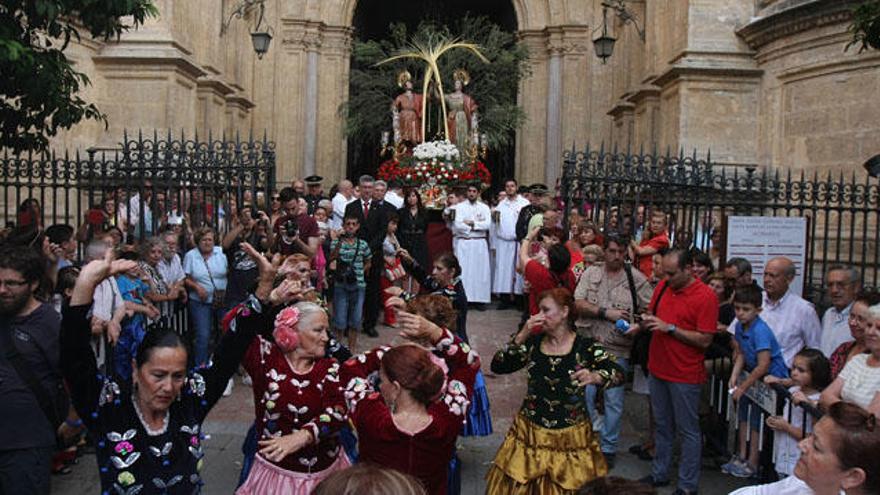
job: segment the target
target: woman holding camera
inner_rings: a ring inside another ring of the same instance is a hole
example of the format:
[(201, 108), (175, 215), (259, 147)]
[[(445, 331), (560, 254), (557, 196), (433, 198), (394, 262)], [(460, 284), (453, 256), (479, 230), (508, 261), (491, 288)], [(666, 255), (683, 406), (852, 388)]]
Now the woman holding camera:
[(225, 312), (225, 291), (227, 286), (228, 264), (222, 249), (215, 244), (215, 232), (209, 227), (201, 227), (194, 232), (195, 247), (185, 254), (183, 266), (186, 275), (185, 286), (189, 290), (188, 307), (195, 337), (194, 344), (194, 362), (196, 366), (206, 365), (209, 355), (209, 343), (212, 329), (215, 322), (219, 324)]
[(338, 334), (343, 334), (347, 336), (349, 350), (356, 352), (357, 336), (361, 329), (364, 300), (366, 289), (365, 273), (369, 270), (372, 253), (366, 241), (357, 237), (360, 226), (360, 220), (354, 216), (346, 216), (343, 221), (343, 232), (342, 237), (332, 241), (329, 265), (334, 274), (334, 325)]

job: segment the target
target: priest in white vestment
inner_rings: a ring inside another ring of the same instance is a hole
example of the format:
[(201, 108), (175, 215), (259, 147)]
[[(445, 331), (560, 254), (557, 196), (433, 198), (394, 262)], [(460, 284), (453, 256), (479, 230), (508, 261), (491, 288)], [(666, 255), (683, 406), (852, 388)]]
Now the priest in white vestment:
[(491, 213), (489, 208), (486, 204), (479, 201), (480, 190), (478, 185), (470, 185), (467, 190), (466, 200), (454, 205), (455, 215), (452, 227), (454, 250), (462, 269), (461, 277), (469, 303), (489, 303), (491, 299), (491, 271), (488, 242), (488, 233), (491, 226)]
[(504, 295), (522, 294), (522, 282), (517, 283), (517, 279), (523, 276), (515, 271), (519, 245), (516, 238), (516, 223), (521, 209), (530, 203), (527, 199), (518, 194), (518, 183), (513, 179), (508, 179), (505, 184), (506, 198), (500, 202), (496, 208), (496, 221), (493, 226), (495, 237), (495, 252), (496, 262), (493, 280), (493, 292), (502, 297), (502, 306), (508, 306), (513, 302), (504, 300)]

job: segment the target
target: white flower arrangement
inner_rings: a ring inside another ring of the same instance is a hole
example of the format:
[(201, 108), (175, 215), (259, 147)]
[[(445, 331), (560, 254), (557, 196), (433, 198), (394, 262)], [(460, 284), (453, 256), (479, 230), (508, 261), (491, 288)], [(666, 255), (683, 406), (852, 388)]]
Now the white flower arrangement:
[(420, 160), (433, 160), (435, 161), (439, 158), (444, 158), (448, 161), (459, 157), (459, 151), (455, 145), (445, 139), (444, 141), (437, 141), (425, 142), (417, 145), (413, 150), (413, 155)]

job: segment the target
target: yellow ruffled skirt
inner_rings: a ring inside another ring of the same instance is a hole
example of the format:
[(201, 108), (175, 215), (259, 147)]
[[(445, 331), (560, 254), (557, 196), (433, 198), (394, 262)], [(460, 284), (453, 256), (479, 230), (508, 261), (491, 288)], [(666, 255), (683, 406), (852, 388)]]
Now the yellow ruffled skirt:
[(590, 480), (607, 475), (607, 467), (596, 436), (589, 421), (561, 429), (546, 429), (535, 424), (518, 413), (486, 476), (488, 495), (540, 495), (573, 494)]

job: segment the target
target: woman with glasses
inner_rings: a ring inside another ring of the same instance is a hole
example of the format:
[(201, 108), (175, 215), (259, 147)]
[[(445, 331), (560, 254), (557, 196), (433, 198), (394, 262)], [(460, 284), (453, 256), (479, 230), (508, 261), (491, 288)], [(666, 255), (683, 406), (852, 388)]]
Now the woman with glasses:
[(270, 203), (269, 209), (270, 217), (270, 221), (269, 225), (274, 226), (279, 218), (285, 215), (285, 212), (282, 206), (279, 193), (278, 191), (273, 191), (270, 198)]

